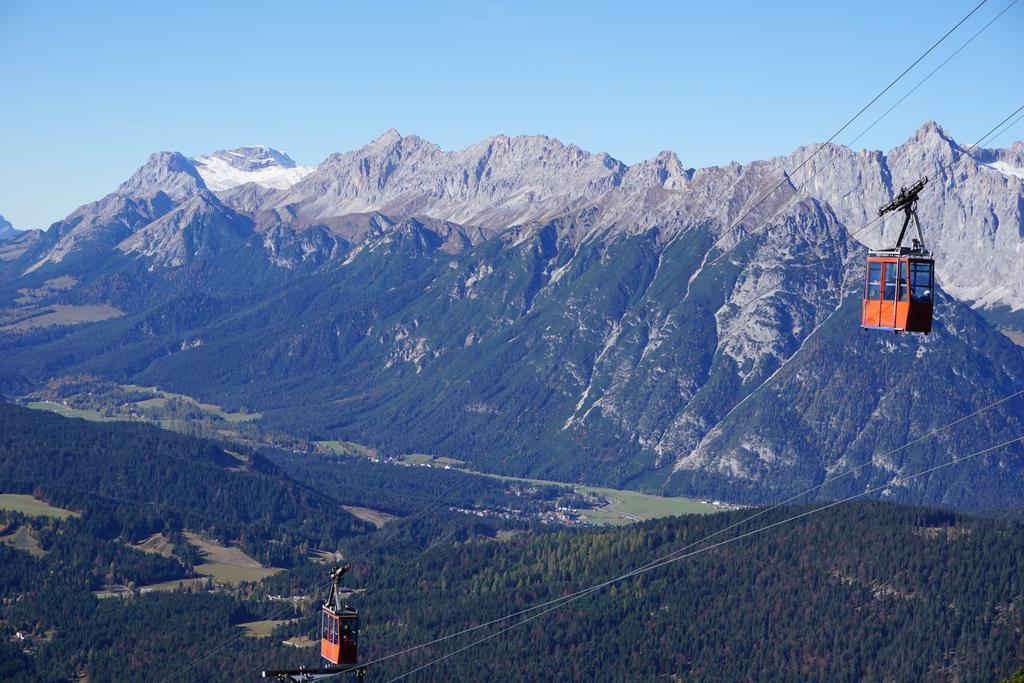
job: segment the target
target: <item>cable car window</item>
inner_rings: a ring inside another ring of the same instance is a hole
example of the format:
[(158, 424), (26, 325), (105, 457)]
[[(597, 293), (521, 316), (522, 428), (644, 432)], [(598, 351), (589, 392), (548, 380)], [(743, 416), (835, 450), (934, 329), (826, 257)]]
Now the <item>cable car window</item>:
[(885, 263), (885, 292), (884, 299), (890, 301), (896, 300), (897, 272), (899, 263)]
[(900, 262), (898, 269), (898, 300), (903, 301), (907, 301), (908, 297), (908, 289), (907, 284), (908, 272), (907, 274), (908, 266), (907, 262)]
[(881, 274), (882, 264), (877, 262), (872, 262), (868, 264), (868, 270), (867, 299), (876, 300), (880, 298), (881, 286)]
[(323, 639), (330, 643), (335, 644), (338, 642), (337, 624), (337, 620), (327, 613), (323, 613), (323, 622), (322, 635)]
[(913, 262), (911, 265), (911, 300), (915, 302), (930, 303), (933, 298), (933, 288), (932, 284), (933, 276), (933, 264), (925, 262)]

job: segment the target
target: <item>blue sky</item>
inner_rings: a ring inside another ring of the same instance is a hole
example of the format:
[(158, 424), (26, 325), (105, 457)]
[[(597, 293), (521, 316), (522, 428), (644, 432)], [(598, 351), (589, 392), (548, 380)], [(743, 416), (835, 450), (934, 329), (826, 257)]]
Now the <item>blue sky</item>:
[[(189, 155), (248, 144), (269, 144), (310, 165), (334, 152), (357, 148), (392, 126), (404, 134), (416, 133), (450, 150), (493, 134), (543, 133), (631, 163), (673, 149), (687, 166), (701, 166), (763, 158), (826, 138), (978, 2), (775, 2), (643, 3), (565, 2), (293, 3), (265, 2), (86, 3), (0, 0), (0, 154), (0, 212), (20, 227), (43, 227), (110, 191), (156, 150), (177, 150)], [(1024, 0), (1015, 6), (856, 145), (887, 150), (903, 141), (925, 120), (936, 119), (957, 139), (969, 144), (1024, 101)], [(1010, 1), (991, 0), (882, 102), (879, 114)], [(838, 139), (847, 142), (874, 118), (869, 114)], [(1018, 128), (999, 143), (1024, 137)]]

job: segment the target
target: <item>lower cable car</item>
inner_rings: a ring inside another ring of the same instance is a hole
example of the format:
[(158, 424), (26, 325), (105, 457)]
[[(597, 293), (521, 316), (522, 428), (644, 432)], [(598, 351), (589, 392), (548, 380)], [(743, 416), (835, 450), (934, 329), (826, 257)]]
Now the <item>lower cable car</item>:
[(358, 665), (359, 616), (357, 610), (341, 602), (341, 579), (352, 565), (334, 568), (330, 573), (331, 587), (327, 600), (322, 606), (321, 617), (321, 656), (326, 665), (318, 668), (304, 668), (281, 670), (266, 670), (262, 672), (263, 678), (274, 678), (280, 681), (289, 681), (303, 683), (314, 681), (337, 679), (342, 674), (354, 674), (357, 683), (365, 681), (366, 665)]
[(340, 596), (340, 580), (349, 567), (345, 566), (331, 571), (332, 583), (330, 593), (322, 608), (321, 625), (321, 657), (334, 665), (356, 665), (358, 661), (358, 649), (359, 619), (357, 610), (346, 604), (342, 606)]
[[(928, 181), (927, 176), (910, 188), (902, 188), (897, 197), (879, 209), (879, 217), (890, 211), (903, 210), (905, 218), (896, 246), (891, 249), (868, 251), (861, 321), (862, 328), (898, 332), (913, 332), (927, 334), (931, 332), (934, 303), (934, 261), (924, 245), (920, 222), (916, 213), (918, 195)], [(911, 218), (914, 220), (918, 235), (910, 248), (902, 245)]]

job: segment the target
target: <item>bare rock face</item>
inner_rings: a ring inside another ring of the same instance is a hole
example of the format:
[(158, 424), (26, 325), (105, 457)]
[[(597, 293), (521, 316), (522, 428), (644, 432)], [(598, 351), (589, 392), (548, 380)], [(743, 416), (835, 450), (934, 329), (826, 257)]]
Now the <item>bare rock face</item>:
[(160, 152), (154, 154), (127, 180), (118, 187), (115, 194), (123, 196), (141, 198), (151, 197), (161, 192), (177, 203), (201, 189), (206, 189), (206, 185), (192, 162), (178, 152)]
[(343, 215), (378, 211), (401, 219), (420, 214), (461, 224), (496, 229), (554, 216), (598, 198), (619, 183), (626, 166), (604, 154), (591, 154), (543, 136), (494, 136), (458, 152), (446, 152), (416, 136), (403, 137), (392, 129), (358, 151), (333, 155), (288, 192), (272, 200), (257, 219), (261, 225), (281, 221), (299, 226), (321, 223)]
[(117, 245), (121, 251), (145, 257), (153, 267), (159, 266), (172, 268), (184, 265), (201, 258), (210, 258), (239, 247), (252, 233), (252, 220), (239, 215), (224, 205), (211, 193), (202, 190), (184, 200), (180, 205), (132, 234)]
[[(686, 167), (672, 151), (629, 167), (605, 154), (593, 154), (544, 136), (493, 136), (459, 151), (446, 151), (416, 136), (390, 130), (360, 150), (332, 155), (314, 170), (297, 165), (289, 156), (265, 146), (220, 151), (191, 160), (170, 151), (155, 154), (111, 196), (80, 208), (53, 227), (27, 270), (62, 261), (74, 252), (103, 253), (199, 192), (214, 189), (222, 206), (250, 218), (264, 238), (265, 254), (275, 265), (286, 268), (344, 258), (345, 251), (404, 220), (414, 217), (456, 224), (473, 245), (505, 233), (518, 240), (549, 224), (558, 224), (559, 237), (575, 245), (594, 240), (606, 241), (657, 230), (657, 239), (668, 244), (698, 223), (718, 242), (717, 251), (735, 249), (805, 199), (820, 200), (860, 242), (870, 247), (892, 246), (901, 217), (890, 216), (869, 226), (879, 206), (925, 174), (931, 178), (919, 205), (927, 245), (937, 258), (939, 279), (946, 290), (976, 306), (1024, 307), (1024, 256), (1024, 143), (1005, 149), (965, 150), (936, 123), (928, 122), (903, 144), (888, 152), (856, 151), (840, 145), (810, 145), (769, 160), (696, 169)], [(177, 262), (179, 256), (168, 256), (159, 262)], [(311, 230), (321, 235), (303, 237), (300, 233)]]
[(25, 272), (32, 272), (48, 264), (59, 264), (74, 255), (84, 259), (100, 257), (110, 253), (115, 246), (138, 229), (162, 216), (188, 197), (206, 189), (202, 179), (190, 161), (180, 154), (172, 152), (161, 152), (154, 155), (114, 192), (100, 200), (80, 207), (63, 220), (51, 226), (46, 236), (49, 249), (27, 268)]
[[(1020, 386), (1024, 365), (1019, 348), (947, 292), (981, 305), (1022, 306), (1024, 145), (968, 152), (935, 123), (929, 123), (888, 153), (810, 146), (772, 159), (693, 170), (668, 151), (632, 166), (542, 136), (494, 137), (455, 152), (391, 130), (360, 150), (336, 155), (284, 190), (249, 181), (213, 192), (195, 162), (173, 154), (156, 155), (114, 193), (73, 213), (7, 266), (0, 252), (0, 276), (14, 280), (25, 268), (99, 264), (107, 279), (77, 297), (148, 283), (158, 304), (166, 291), (206, 287), (230, 300), (232, 325), (217, 325), (182, 309), (181, 324), (203, 331), (204, 347), (187, 350), (176, 336), (165, 340), (170, 353), (144, 370), (149, 382), (188, 382), (175, 370), (203, 357), (217, 369), (220, 390), (256, 390), (271, 414), (294, 401), (296, 386), (317, 410), (283, 416), (309, 432), (345, 429), (356, 439), (390, 438), (396, 452), (462, 451), (494, 469), (530, 475), (653, 477), (677, 493), (719, 492), (762, 503), (768, 490), (791, 491), (850, 465), (866, 464), (857, 486), (876, 485), (958, 451), (960, 437), (942, 436), (913, 452), (885, 455), (910, 434), (924, 434)], [(927, 337), (862, 334), (857, 323), (865, 247), (890, 246), (900, 225), (894, 217), (872, 224), (879, 206), (925, 174), (931, 178), (919, 205), (927, 245), (937, 256), (941, 298), (934, 333)], [(981, 461), (950, 489), (963, 500), (1009, 480), (1011, 501), (1023, 500), (1019, 467), (1012, 477)], [(281, 164), (260, 152), (214, 156), (242, 175)], [(1009, 404), (990, 432), (1017, 428), (1022, 410)], [(104, 351), (115, 368), (121, 331), (113, 330)], [(947, 503), (942, 485), (929, 483), (924, 500)], [(370, 387), (388, 387), (387, 396), (347, 401)], [(71, 338), (61, 358), (81, 355)], [(382, 436), (382, 423), (404, 425)]]
[[(565, 216), (573, 242), (659, 228), (667, 241), (698, 218), (719, 234), (731, 230), (721, 245), (727, 249), (752, 232), (758, 231), (789, 203), (808, 196), (825, 202), (852, 233), (876, 218), (876, 208), (925, 174), (932, 179), (919, 204), (928, 246), (940, 262), (939, 274), (950, 293), (981, 306), (1024, 307), (1024, 279), (1018, 277), (1024, 221), (1019, 208), (1024, 177), (1024, 154), (1021, 143), (1007, 150), (972, 150), (969, 154), (936, 123), (928, 122), (905, 143), (886, 153), (828, 144), (801, 169), (789, 175), (819, 147), (813, 144), (768, 161), (698, 169), (686, 168), (671, 151), (628, 167), (604, 154), (591, 154), (542, 136), (492, 137), (457, 152), (447, 152), (415, 136), (403, 137), (392, 130), (358, 151), (333, 155), (289, 190), (264, 197), (255, 220), (263, 228), (282, 225), (296, 229), (337, 224), (347, 215), (378, 212), (399, 219), (417, 215), (485, 228), (485, 236), (514, 226), (517, 232)], [(856, 234), (867, 247), (890, 246), (899, 231), (899, 219), (891, 216)]]
[(224, 204), (240, 212), (250, 215), (255, 215), (267, 200), (279, 191), (274, 188), (259, 184), (255, 182), (246, 182), (215, 193)]
[[(828, 203), (852, 233), (876, 218), (877, 207), (889, 201), (904, 186), (909, 186), (925, 175), (930, 179), (917, 208), (924, 227), (925, 243), (937, 260), (939, 280), (948, 292), (977, 306), (1006, 306), (1012, 309), (1024, 308), (1024, 285), (1022, 251), (1024, 240), (1024, 156), (1021, 142), (1006, 150), (967, 150), (952, 139), (937, 123), (927, 122), (908, 141), (884, 155), (878, 152), (854, 152), (841, 146), (831, 146), (816, 157), (793, 179), (805, 192)], [(890, 215), (855, 236), (871, 249), (893, 246), (898, 236), (903, 216)], [(781, 168), (794, 168), (815, 149), (811, 146), (774, 161)]]

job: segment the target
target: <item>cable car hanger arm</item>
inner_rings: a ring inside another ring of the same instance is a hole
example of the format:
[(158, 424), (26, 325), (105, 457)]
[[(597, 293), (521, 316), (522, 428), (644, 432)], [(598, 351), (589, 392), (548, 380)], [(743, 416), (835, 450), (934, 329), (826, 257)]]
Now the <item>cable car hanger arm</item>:
[(920, 193), (929, 180), (928, 175), (924, 177), (909, 188), (901, 187), (900, 192), (895, 198), (878, 209), (878, 216), (880, 217), (889, 212), (894, 212), (900, 210), (904, 211), (904, 221), (895, 246), (892, 251), (897, 252), (901, 250), (904, 237), (911, 218), (913, 218), (919, 239), (915, 240), (914, 251), (920, 251), (927, 252), (919, 219), (916, 212), (916, 207)]

